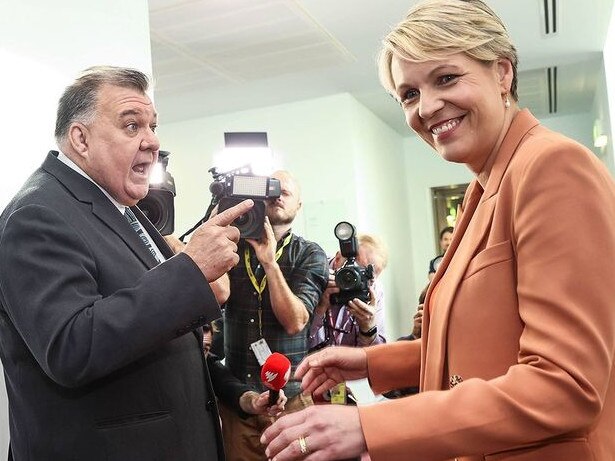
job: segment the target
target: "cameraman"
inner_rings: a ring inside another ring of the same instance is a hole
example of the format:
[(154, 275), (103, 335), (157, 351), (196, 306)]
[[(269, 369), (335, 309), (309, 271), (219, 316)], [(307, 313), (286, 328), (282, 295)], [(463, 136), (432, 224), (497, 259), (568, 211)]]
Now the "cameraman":
[(371, 263), (374, 268), (374, 278), (370, 283), (370, 302), (366, 303), (356, 298), (345, 305), (332, 305), (330, 299), (331, 295), (340, 291), (335, 282), (334, 273), (343, 266), (346, 260), (339, 251), (330, 262), (330, 271), (328, 285), (314, 313), (314, 319), (311, 326), (309, 342), (310, 350), (315, 350), (332, 345), (342, 345), (360, 347), (385, 343), (384, 310), (384, 293), (381, 285), (377, 280), (379, 275), (386, 267), (388, 260), (387, 251), (382, 241), (373, 235), (361, 234), (357, 236), (358, 246), (356, 261), (359, 265), (366, 267)]
[[(327, 284), (327, 257), (321, 247), (292, 233), (291, 226), (301, 206), (299, 185), (288, 172), (279, 171), (270, 175), (280, 181), (281, 197), (266, 200), (266, 218), (264, 234), (260, 240), (240, 239), (238, 251), (240, 262), (229, 272), (230, 294), (225, 310), (224, 335), (226, 364), (234, 376), (260, 392), (266, 390), (260, 379), (260, 367), (256, 353), (264, 347), (287, 356), (291, 362), (293, 374), (297, 364), (307, 355), (308, 345), (309, 322)], [(263, 431), (274, 421), (271, 417), (260, 415), (243, 418), (221, 404), (221, 414), (226, 454), (229, 461), (267, 460), (260, 438)], [(288, 398), (286, 413), (296, 411), (313, 403), (310, 397), (301, 394), (300, 382), (293, 380), (291, 374), (291, 381), (283, 388)]]

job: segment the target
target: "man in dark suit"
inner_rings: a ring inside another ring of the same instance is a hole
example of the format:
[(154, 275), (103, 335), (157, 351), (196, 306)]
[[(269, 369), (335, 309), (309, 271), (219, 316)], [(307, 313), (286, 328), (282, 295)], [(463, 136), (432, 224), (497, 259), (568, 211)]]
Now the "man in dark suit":
[[(176, 256), (135, 204), (148, 193), (148, 173), (158, 159), (159, 142), (155, 133), (157, 115), (147, 92), (148, 80), (141, 72), (125, 68), (99, 67), (89, 69), (66, 89), (59, 103), (55, 137), (61, 152), (51, 152), (0, 216), (0, 353), (4, 368), (9, 402), (11, 449), (14, 460), (224, 460), (217, 409), (201, 344), (200, 327), (222, 315), (210, 285), (237, 263), (238, 230), (227, 225), (250, 208), (251, 201), (244, 202), (204, 223)], [(130, 224), (124, 213), (139, 220)]]

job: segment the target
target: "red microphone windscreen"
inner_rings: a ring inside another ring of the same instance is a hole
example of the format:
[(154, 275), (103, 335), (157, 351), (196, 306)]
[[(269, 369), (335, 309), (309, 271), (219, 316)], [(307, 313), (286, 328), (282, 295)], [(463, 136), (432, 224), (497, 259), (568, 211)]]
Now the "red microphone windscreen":
[(261, 369), (261, 380), (265, 386), (273, 390), (279, 390), (283, 388), (289, 380), (291, 369), (291, 364), (288, 358), (282, 354), (275, 352), (274, 351), (266, 360)]

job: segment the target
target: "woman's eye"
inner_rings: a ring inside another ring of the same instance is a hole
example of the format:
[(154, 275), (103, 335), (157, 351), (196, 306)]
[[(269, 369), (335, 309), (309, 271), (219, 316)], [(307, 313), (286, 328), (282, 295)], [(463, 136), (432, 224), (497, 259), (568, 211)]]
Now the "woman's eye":
[(402, 102), (401, 100), (402, 105), (406, 105), (411, 103), (417, 98), (419, 94), (418, 90), (413, 89), (406, 91), (403, 95)]
[(449, 74), (439, 77), (438, 82), (440, 84), (447, 84), (457, 80), (459, 76), (457, 75), (452, 74)]

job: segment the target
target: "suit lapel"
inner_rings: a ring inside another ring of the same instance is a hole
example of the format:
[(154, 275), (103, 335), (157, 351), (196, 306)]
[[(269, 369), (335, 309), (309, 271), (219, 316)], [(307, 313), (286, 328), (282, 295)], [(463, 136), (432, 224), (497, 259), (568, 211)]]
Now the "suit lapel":
[[(452, 241), (431, 284), (425, 301), (423, 346), (422, 351), (421, 386), (423, 390), (441, 389), (446, 368), (446, 356), (448, 323), (453, 302), (469, 263), (485, 244), (490, 231), (499, 189), (502, 179), (515, 152), (526, 134), (539, 122), (525, 109), (515, 117), (507, 134), (503, 141), (492, 169), (484, 191), (476, 180), (471, 183), (466, 194), (461, 213), (456, 224)], [(435, 288), (438, 307), (432, 306), (431, 299)]]
[[(101, 222), (124, 241), (130, 251), (149, 269), (157, 265), (156, 261), (128, 222), (116, 207), (93, 182), (72, 169), (57, 158), (58, 152), (51, 151), (41, 167), (59, 180), (76, 199), (83, 203), (87, 203), (91, 205), (92, 214)], [(171, 250), (161, 237), (158, 241), (154, 235), (158, 233), (144, 215), (136, 206), (133, 210), (142, 224), (146, 221), (151, 227), (145, 226), (149, 234), (154, 238), (156, 243), (166, 257)], [(162, 247), (160, 240), (164, 244)]]
[(113, 204), (107, 198), (106, 202), (92, 202), (92, 213), (112, 231), (118, 235), (122, 239), (137, 258), (149, 269), (153, 268), (158, 264), (146, 246), (127, 220)]

